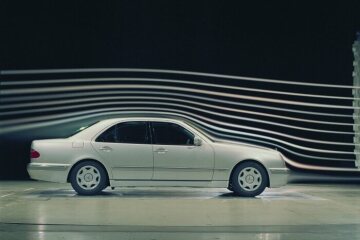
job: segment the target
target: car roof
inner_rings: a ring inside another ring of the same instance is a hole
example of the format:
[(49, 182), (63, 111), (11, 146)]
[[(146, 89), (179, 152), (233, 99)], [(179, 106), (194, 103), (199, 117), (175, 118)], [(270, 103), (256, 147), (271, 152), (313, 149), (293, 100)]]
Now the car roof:
[(180, 119), (165, 117), (119, 117), (117, 118), (112, 118), (103, 120), (100, 122), (106, 122), (111, 123), (121, 121), (157, 121), (174, 122), (179, 122), (184, 123), (186, 122)]

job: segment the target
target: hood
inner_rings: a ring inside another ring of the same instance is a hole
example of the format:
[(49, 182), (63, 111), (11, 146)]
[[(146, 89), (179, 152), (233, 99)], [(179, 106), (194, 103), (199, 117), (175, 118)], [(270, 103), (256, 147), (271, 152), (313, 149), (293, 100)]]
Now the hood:
[(234, 146), (238, 145), (239, 146), (243, 146), (247, 147), (260, 149), (268, 151), (275, 152), (279, 153), (280, 152), (275, 149), (270, 148), (257, 145), (253, 144), (246, 143), (233, 141), (229, 140), (216, 139), (214, 142), (214, 143), (219, 144), (224, 144), (229, 145), (229, 144)]

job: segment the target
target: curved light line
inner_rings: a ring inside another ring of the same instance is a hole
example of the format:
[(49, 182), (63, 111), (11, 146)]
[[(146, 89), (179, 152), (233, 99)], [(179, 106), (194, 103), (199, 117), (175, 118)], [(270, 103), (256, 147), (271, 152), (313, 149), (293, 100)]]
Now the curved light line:
[[(360, 154), (360, 152), (335, 151), (331, 150), (312, 148), (299, 145), (275, 138), (267, 136), (260, 135), (252, 133), (242, 132), (237, 131), (223, 128), (220, 128), (212, 126), (214, 128), (221, 129), (226, 132), (237, 134), (250, 136), (267, 139), (273, 141), (277, 142), (282, 143), (289, 146), (307, 151), (326, 153), (341, 154)], [(139, 107), (123, 108), (117, 107), (119, 108), (106, 108), (97, 110), (93, 110), (81, 111), (76, 113), (59, 114), (51, 116), (47, 116), (35, 117), (27, 118), (27, 122), (43, 120), (47, 120), (55, 118), (60, 118), (60, 116), (74, 116), (84, 114), (88, 114), (96, 112), (113, 111), (117, 111), (120, 109), (132, 110), (137, 109), (144, 109), (157, 110), (164, 111), (165, 108), (157, 108), (151, 107), (153, 108)], [(207, 118), (202, 116), (187, 112), (179, 110), (171, 109), (165, 109), (171, 112), (184, 113), (189, 119), (189, 115), (205, 120), (212, 123), (235, 128), (243, 128), (243, 127), (233, 124), (223, 122)], [(11, 124), (5, 128), (4, 127), (5, 132), (11, 125)], [(22, 122), (25, 123), (25, 121)]]
[(207, 130), (205, 131), (208, 132), (214, 135), (226, 137), (225, 138), (237, 139), (254, 142), (260, 143), (264, 144), (269, 145), (278, 149), (281, 149), (292, 154), (303, 157), (308, 158), (323, 160), (331, 161), (335, 160), (344, 161), (349, 161), (353, 162), (356, 160), (354, 159), (332, 158), (330, 158), (320, 157), (316, 156), (299, 153), (283, 147), (283, 146), (277, 144), (264, 141), (256, 139), (249, 138), (232, 135), (229, 135), (221, 133), (216, 132), (208, 129), (204, 127), (201, 127)]
[[(293, 84), (309, 86), (327, 87), (348, 88), (360, 88), (360, 87), (357, 86), (355, 87), (343, 85), (316, 84), (312, 83), (289, 82), (277, 80), (264, 79), (248, 78), (243, 78), (238, 80), (244, 80), (259, 81), (276, 83), (285, 84)], [(301, 167), (299, 168), (303, 168), (310, 167), (308, 168), (314, 170), (314, 167), (317, 168), (329, 170), (340, 171), (344, 171), (344, 168), (323, 167), (319, 166), (314, 166), (298, 163), (297, 163), (293, 161), (293, 164), (288, 163), (291, 165), (296, 165)], [(226, 79), (226, 76), (231, 77), (235, 77), (236, 79), (236, 76), (223, 75), (217, 74), (208, 74), (204, 73), (194, 72), (193, 75), (199, 74), (208, 75), (213, 75), (209, 77), (217, 77), (222, 76)], [(181, 73), (177, 73), (180, 74), (186, 74), (191, 75), (191, 72), (181, 71), (167, 70), (163, 70), (168, 73), (183, 72)], [(149, 72), (160, 71), (156, 69), (133, 69), (135, 73), (136, 72), (140, 72), (145, 70), (149, 70)], [(343, 100), (352, 99), (358, 99), (356, 98), (339, 97), (333, 96), (329, 96), (332, 97), (336, 97), (333, 99), (345, 99)], [(345, 115), (336, 114), (336, 115), (344, 117), (352, 117), (357, 118), (357, 116)], [(256, 136), (256, 134), (245, 133), (245, 135)], [(245, 90), (252, 91), (247, 88), (245, 88), (239, 89), (237, 90)], [(285, 159), (284, 160), (288, 162), (293, 160), (283, 158)], [(277, 94), (276, 91), (271, 92), (270, 90), (270, 93)], [(287, 95), (284, 92), (281, 92), (278, 94), (282, 94)], [(344, 108), (347, 109), (359, 109), (355, 107), (356, 108)], [(220, 87), (219, 85), (215, 84), (214, 87)], [(120, 71), (125, 71), (130, 69), (123, 69)], [(356, 155), (360, 153), (358, 152), (352, 153)], [(350, 171), (354, 171), (354, 169), (346, 169)], [(325, 116), (324, 115), (324, 114), (320, 113), (319, 115)], [(319, 114), (310, 114), (313, 115), (317, 115)], [(325, 95), (324, 98), (328, 98)], [(175, 111), (172, 109), (168, 109), (173, 111)], [(287, 94), (288, 95), (291, 95), (291, 93)], [(304, 94), (307, 95), (312, 95), (310, 94)], [(324, 96), (322, 95), (316, 95), (319, 96)], [(187, 113), (183, 111), (182, 111), (180, 112)], [(292, 93), (294, 94), (299, 94), (297, 93)], [(212, 119), (204, 118), (210, 120)], [(246, 96), (249, 97), (253, 97), (251, 96)], [(235, 104), (233, 103), (228, 103), (231, 104)], [(341, 106), (339, 105), (334, 105), (337, 106)], [(260, 93), (262, 89), (260, 89)], [(269, 90), (265, 90), (263, 91), (267, 91)], [(174, 110), (178, 112), (180, 111)], [(311, 120), (309, 121), (313, 121), (315, 120)], [(220, 121), (216, 121), (214, 122), (218, 122)], [(255, 89), (252, 90), (256, 91)], [(173, 98), (172, 101), (174, 101)], [(240, 131), (239, 134), (241, 134)], [(0, 74), (2, 73), (1, 71)], [(242, 77), (237, 77), (240, 78)], [(297, 104), (292, 104), (295, 105)], [(185, 106), (180, 106), (183, 107)], [(330, 115), (329, 113), (328, 116)], [(200, 117), (202, 116), (197, 116)], [(329, 152), (331, 151), (326, 151)], [(350, 160), (353, 161), (355, 160)]]
[[(266, 109), (270, 110), (287, 112), (298, 113), (309, 115), (323, 116), (334, 117), (339, 117), (350, 118), (352, 120), (359, 117), (352, 115), (340, 114), (326, 113), (310, 111), (306, 111), (284, 108), (267, 106), (265, 105), (244, 103), (238, 102), (234, 102), (230, 101), (204, 97), (179, 93), (170, 93), (154, 91), (148, 92), (150, 91), (120, 91), (122, 92), (116, 91), (98, 91), (96, 92), (90, 92), (92, 93), (84, 92), (77, 92), (71, 93), (71, 97), (89, 96), (100, 95), (109, 95), (123, 93), (140, 93), (149, 94), (170, 95), (183, 96), (185, 97), (201, 99), (215, 102), (219, 102), (234, 105), (243, 106)], [(69, 93), (61, 93), (59, 94), (48, 94), (33, 96), (19, 96), (8, 98), (3, 98), (2, 102), (27, 101), (39, 100), (44, 99), (56, 99), (69, 96)]]
[[(186, 119), (189, 119), (196, 122), (201, 122), (201, 124), (209, 126), (210, 128), (214, 128), (213, 126), (188, 116), (176, 113), (166, 112), (144, 111), (137, 111), (131, 110), (133, 111), (120, 111), (106, 112), (102, 112), (94, 114), (87, 114), (75, 117), (62, 119), (60, 120), (54, 120), (43, 123), (34, 123), (30, 125), (32, 126), (26, 125), (22, 125), (19, 127), (23, 130), (24, 129), (40, 127), (48, 126), (75, 121), (92, 117), (118, 114), (139, 113), (143, 114), (146, 113), (155, 114), (153, 113), (160, 114), (165, 114), (175, 116), (180, 116)], [(355, 159), (330, 158), (323, 158), (315, 156), (307, 155), (317, 159), (332, 161), (332, 160), (349, 161), (355, 161)], [(302, 156), (302, 154), (289, 150), (283, 147), (283, 149), (287, 150), (287, 151), (299, 156)], [(11, 126), (10, 128), (6, 128), (7, 131), (12, 131)], [(236, 136), (230, 135), (227, 136), (231, 137), (231, 138)], [(222, 128), (216, 127), (218, 128), (216, 129), (224, 129)], [(17, 128), (13, 130), (19, 130), (19, 128)], [(269, 144), (273, 144), (271, 143), (266, 143)]]
[(293, 81), (276, 80), (272, 79), (259, 78), (238, 76), (233, 75), (217, 74), (200, 72), (175, 70), (159, 69), (133, 68), (83, 68), (81, 69), (44, 69), (22, 70), (5, 70), (1, 71), (1, 74), (6, 75), (32, 74), (67, 73), (79, 73), (102, 72), (141, 72), (158, 73), (173, 74), (188, 75), (209, 77), (220, 78), (249, 81), (264, 82), (282, 84), (297, 85), (317, 87), (339, 88), (354, 89), (360, 88), (360, 86), (341, 85), (325, 84), (312, 83), (308, 83)]
[(346, 168), (332, 167), (328, 167), (311, 165), (295, 162), (295, 161), (288, 158), (282, 154), (282, 158), (283, 158), (285, 162), (294, 167), (301, 168), (299, 169), (314, 170), (328, 171), (347, 172), (360, 172), (360, 169), (356, 168)]
[(33, 88), (29, 89), (4, 89), (1, 94), (5, 95), (35, 93), (49, 93), (75, 91), (82, 91), (104, 89), (122, 89), (126, 88), (145, 89), (155, 89), (170, 90), (190, 92), (197, 93), (201, 93), (211, 95), (226, 97), (241, 99), (274, 103), (281, 104), (286, 104), (302, 106), (324, 108), (349, 109), (360, 109), (360, 107), (357, 107), (341, 105), (317, 104), (298, 101), (283, 100), (244, 95), (210, 91), (197, 89), (192, 89), (181, 87), (166, 86), (156, 85), (148, 85), (126, 84), (121, 85), (117, 84), (110, 84), (105, 86), (101, 85), (74, 86), (54, 87)]
[[(179, 102), (183, 102), (205, 106), (212, 108), (222, 109), (223, 110), (241, 113), (256, 115), (289, 120), (300, 122), (304, 122), (322, 124), (330, 125), (351, 126), (356, 126), (360, 124), (357, 124), (338, 122), (321, 121), (290, 117), (279, 115), (265, 113), (239, 109), (219, 106), (217, 105), (212, 105), (186, 100), (174, 98), (160, 97), (155, 96), (151, 97), (144, 97), (138, 94), (137, 98), (142, 98), (159, 99), (175, 101)], [(87, 102), (123, 99), (125, 97), (116, 96), (118, 97), (104, 97), (72, 99), (68, 100), (63, 100), (40, 102), (31, 102), (16, 104), (9, 104), (0, 106), (0, 109), (9, 109), (29, 107), (33, 107), (40, 106), (38, 107), (53, 105), (73, 103)], [(213, 101), (214, 99), (203, 97), (198, 97), (190, 95), (186, 95), (186, 97), (198, 99), (204, 99), (208, 101)], [(157, 95), (170, 95), (170, 94), (159, 92), (157, 92)], [(152, 94), (151, 92), (139, 92), (141, 93)], [(130, 93), (137, 93), (136, 91), (131, 91)], [(123, 93), (129, 93), (128, 91), (122, 92)]]
[[(4, 116), (18, 114), (38, 113), (39, 112), (43, 113), (44, 112), (58, 110), (66, 110), (80, 108), (85, 107), (111, 105), (122, 104), (154, 104), (167, 105), (188, 108), (194, 110), (199, 111), (230, 118), (234, 119), (260, 123), (288, 128), (295, 129), (303, 131), (324, 133), (331, 134), (339, 134), (354, 135), (354, 132), (335, 131), (323, 130), (314, 128), (310, 128), (300, 127), (292, 125), (284, 124), (271, 121), (260, 120), (251, 118), (219, 113), (202, 109), (196, 108), (189, 106), (164, 102), (158, 102), (152, 101), (144, 102), (140, 101), (134, 102), (108, 102), (94, 103), (80, 104), (74, 105), (75, 101), (72, 101), (72, 105), (68, 106), (40, 108), (23, 110), (5, 111), (1, 114)], [(172, 101), (178, 101), (211, 108), (215, 108), (223, 110), (227, 110), (225, 108), (202, 103), (166, 98), (136, 96), (138, 97), (128, 96), (121, 97), (117, 97), (116, 99), (150, 99), (148, 100), (158, 99)], [(340, 142), (334, 142), (330, 144), (350, 145), (350, 146), (355, 144), (347, 144)], [(312, 142), (322, 143), (322, 141), (316, 140)], [(289, 137), (290, 135), (285, 134)], [(9, 120), (12, 122), (14, 120)]]
[(218, 84), (198, 82), (194, 82), (183, 80), (176, 79), (150, 78), (136, 78), (120, 77), (115, 78), (82, 78), (60, 79), (53, 79), (31, 80), (21, 80), (23, 81), (14, 80), (1, 83), (5, 86), (28, 85), (33, 85), (42, 84), (46, 83), (47, 85), (51, 84), (64, 83), (76, 83), (93, 82), (106, 81), (110, 82), (131, 81), (144, 81), (153, 82), (176, 83), (194, 85), (201, 86), (221, 88), (235, 90), (247, 91), (254, 92), (258, 92), (274, 94), (290, 96), (297, 96), (315, 98), (333, 99), (342, 100), (360, 100), (360, 98), (348, 97), (319, 95), (315, 94), (306, 94), (294, 92), (282, 91), (276, 91), (263, 89), (243, 87), (234, 86), (230, 86), (223, 84)]

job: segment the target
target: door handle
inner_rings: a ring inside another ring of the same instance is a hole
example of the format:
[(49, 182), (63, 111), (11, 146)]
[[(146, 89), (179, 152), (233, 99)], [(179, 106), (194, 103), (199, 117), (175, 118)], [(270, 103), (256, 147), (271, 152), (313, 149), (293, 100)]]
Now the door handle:
[(159, 148), (157, 149), (153, 152), (157, 152), (159, 154), (163, 154), (167, 152), (168, 152), (168, 150), (164, 148)]
[(99, 150), (108, 152), (112, 151), (112, 148), (108, 146), (103, 146), (99, 148)]

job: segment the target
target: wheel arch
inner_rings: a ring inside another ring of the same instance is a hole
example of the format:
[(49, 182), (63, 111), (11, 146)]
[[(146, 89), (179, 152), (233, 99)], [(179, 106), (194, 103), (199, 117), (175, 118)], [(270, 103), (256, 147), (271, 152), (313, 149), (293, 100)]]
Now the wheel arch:
[(267, 175), (268, 182), (267, 183), (267, 187), (270, 187), (270, 179), (269, 172), (268, 170), (262, 162), (254, 159), (245, 159), (247, 160), (242, 160), (237, 163), (232, 169), (229, 177), (229, 186), (230, 188), (231, 180), (231, 179), (233, 175), (236, 168), (240, 165), (247, 162), (253, 162), (259, 164), (265, 171)]
[(74, 164), (71, 167), (68, 173), (67, 177), (67, 181), (69, 184), (70, 180), (70, 176), (74, 168), (78, 165), (83, 162), (89, 161), (91, 162), (95, 162), (101, 165), (105, 171), (106, 172), (107, 184), (109, 186), (110, 186), (110, 182), (109, 173), (107, 169), (103, 163), (95, 159), (87, 158), (86, 159), (82, 159), (78, 161)]

